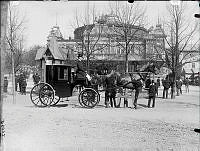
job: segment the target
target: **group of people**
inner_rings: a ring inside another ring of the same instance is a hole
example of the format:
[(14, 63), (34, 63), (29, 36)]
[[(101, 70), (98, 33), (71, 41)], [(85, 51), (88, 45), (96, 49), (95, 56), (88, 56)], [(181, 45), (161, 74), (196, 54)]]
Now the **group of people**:
[[(188, 78), (186, 78), (183, 82), (180, 78), (176, 80), (176, 94), (178, 97), (181, 93), (182, 95), (182, 87), (184, 83), (186, 89), (186, 93), (189, 93), (189, 82), (190, 82)], [(168, 92), (171, 87), (171, 97), (173, 93), (173, 89), (172, 86), (173, 88), (172, 81), (171, 83), (168, 77), (166, 77), (163, 81), (162, 79), (162, 84), (164, 89), (163, 90), (163, 99), (167, 99), (168, 97)]]
[[(19, 75), (15, 75), (15, 91), (18, 91), (18, 84), (19, 86), (19, 91), (22, 95), (26, 95), (26, 85), (27, 87), (26, 77), (24, 73), (20, 73)], [(5, 93), (8, 92), (8, 79), (5, 75), (4, 80), (4, 91)]]
[(24, 73), (20, 73), (20, 74), (15, 76), (15, 91), (18, 91), (18, 85), (19, 87), (19, 93), (23, 95), (26, 95), (26, 91), (27, 83), (26, 79), (27, 79), (25, 74)]

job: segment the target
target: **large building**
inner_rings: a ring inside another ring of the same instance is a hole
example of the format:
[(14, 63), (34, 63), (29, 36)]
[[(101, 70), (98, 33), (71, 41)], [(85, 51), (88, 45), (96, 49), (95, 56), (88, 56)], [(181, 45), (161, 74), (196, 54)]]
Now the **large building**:
[[(130, 35), (127, 36), (128, 40), (128, 44), (123, 35), (124, 27), (118, 24), (118, 26), (114, 20), (114, 15), (103, 15), (98, 18), (94, 24), (87, 25), (76, 28), (74, 32), (74, 38), (64, 39), (62, 35), (58, 26), (54, 26), (51, 30), (47, 41), (49, 41), (53, 36), (57, 38), (58, 45), (72, 55), (71, 59), (73, 60), (76, 59), (76, 55), (79, 51), (84, 53), (85, 57), (89, 55), (91, 62), (92, 63), (96, 62), (98, 64), (107, 64), (111, 65), (119, 70), (124, 70), (125, 61), (126, 53), (129, 61), (129, 71), (134, 71), (142, 65), (150, 61), (161, 62), (163, 57), (160, 52), (162, 52), (165, 47), (164, 40), (165, 36), (162, 32), (162, 28), (160, 24), (157, 24), (155, 28), (152, 27), (148, 30), (143, 27), (129, 25), (128, 30), (129, 28), (130, 32), (125, 32)], [(155, 47), (155, 44), (160, 46), (158, 51), (158, 47)]]

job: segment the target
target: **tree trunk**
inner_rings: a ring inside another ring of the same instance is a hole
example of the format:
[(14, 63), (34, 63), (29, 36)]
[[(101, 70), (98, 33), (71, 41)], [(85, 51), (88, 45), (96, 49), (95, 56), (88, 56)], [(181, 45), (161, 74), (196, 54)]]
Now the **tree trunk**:
[(126, 52), (125, 57), (125, 72), (128, 73), (129, 66), (128, 68), (129, 65), (128, 56), (128, 49), (126, 44), (126, 47), (125, 54)]
[(14, 54), (12, 50), (12, 85), (13, 99), (13, 104), (16, 104), (16, 97), (15, 84), (15, 69), (14, 58)]
[(171, 88), (171, 99), (175, 99), (176, 93), (176, 73), (174, 70), (172, 73), (172, 79), (171, 83), (172, 81)]
[(86, 67), (87, 69), (86, 70), (89, 75), (90, 73), (90, 69), (89, 71), (90, 66), (90, 62), (89, 57), (87, 54)]
[[(1, 32), (0, 30), (1, 35), (1, 39), (0, 56), (0, 65), (1, 63), (0, 72), (0, 76), (1, 74), (0, 80), (1, 78), (0, 83), (1, 87), (0, 94), (1, 99), (0, 100), (0, 122), (4, 121), (2, 119), (3, 97), (2, 94), (3, 87), (4, 67), (5, 59), (4, 61), (5, 57), (5, 53), (6, 47), (5, 38), (7, 22), (7, 18), (8, 4), (10, 2), (6, 1), (2, 1), (0, 2), (1, 6)], [(3, 133), (2, 128), (3, 128), (1, 125), (0, 144), (0, 150), (3, 150), (3, 138), (2, 131)], [(1, 124), (2, 126), (2, 123)]]

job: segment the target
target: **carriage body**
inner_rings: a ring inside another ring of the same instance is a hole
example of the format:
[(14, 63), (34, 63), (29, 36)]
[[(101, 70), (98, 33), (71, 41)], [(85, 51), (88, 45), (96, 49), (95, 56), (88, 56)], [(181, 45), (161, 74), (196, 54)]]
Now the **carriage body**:
[[(73, 73), (74, 61), (76, 59), (69, 55), (66, 56), (66, 52), (62, 52), (64, 51), (59, 47), (55, 38), (56, 37), (54, 37), (50, 39), (49, 43), (46, 48), (42, 48), (38, 50), (36, 56), (35, 60), (37, 61), (39, 67), (40, 83), (36, 85), (32, 88), (30, 96), (32, 101), (34, 105), (41, 107), (55, 105), (59, 102), (60, 98), (72, 97), (73, 88), (75, 87), (74, 82)], [(92, 108), (97, 105), (100, 99), (99, 95), (97, 91), (91, 88), (84, 88), (80, 93), (78, 97), (79, 101), (82, 106)]]
[(68, 65), (47, 65), (46, 68), (46, 74), (45, 83), (47, 83), (51, 85), (55, 91), (55, 95), (61, 98), (70, 97), (72, 96), (72, 85), (71, 87), (72, 81), (72, 77), (71, 70), (72, 66)]

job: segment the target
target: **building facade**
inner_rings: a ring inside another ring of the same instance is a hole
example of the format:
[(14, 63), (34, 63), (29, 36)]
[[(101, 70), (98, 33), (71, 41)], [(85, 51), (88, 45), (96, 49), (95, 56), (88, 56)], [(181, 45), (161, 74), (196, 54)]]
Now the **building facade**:
[[(152, 27), (148, 30), (143, 27), (128, 25), (128, 32), (125, 33), (130, 34), (126, 37), (123, 36), (125, 28), (121, 25), (117, 24), (117, 26), (113, 15), (103, 15), (98, 18), (94, 24), (87, 25), (76, 28), (74, 32), (74, 38), (64, 39), (62, 35), (58, 26), (54, 26), (51, 30), (47, 42), (54, 36), (57, 40), (59, 47), (66, 49), (66, 52), (70, 55), (72, 60), (75, 60), (78, 52), (83, 52), (86, 61), (88, 55), (91, 63), (98, 62), (98, 64), (103, 62), (104, 64), (106, 63), (111, 64), (119, 70), (124, 70), (124, 64), (126, 56), (129, 62), (129, 71), (134, 71), (139, 68), (144, 64), (150, 61), (158, 62), (162, 61), (162, 57), (161, 53), (165, 47), (164, 40), (165, 36), (162, 32), (162, 28), (159, 24), (154, 28)], [(159, 51), (155, 44), (160, 46)], [(128, 38), (128, 41), (124, 40)]]

